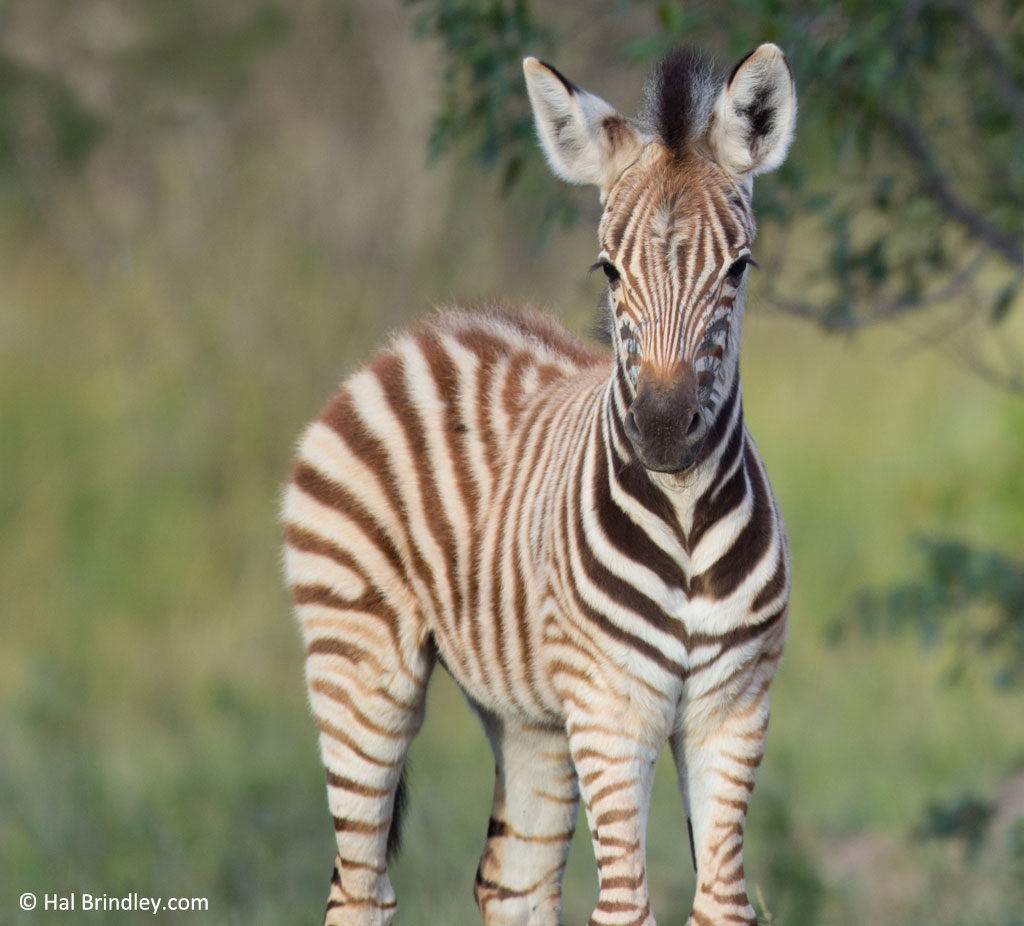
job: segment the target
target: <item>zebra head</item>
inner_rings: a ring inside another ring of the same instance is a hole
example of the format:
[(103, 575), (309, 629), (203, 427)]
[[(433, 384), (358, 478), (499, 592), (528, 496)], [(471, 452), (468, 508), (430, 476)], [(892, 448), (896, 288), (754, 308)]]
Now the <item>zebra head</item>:
[(657, 472), (682, 472), (700, 459), (716, 414), (738, 375), (738, 352), (746, 273), (752, 259), (755, 224), (751, 210), (752, 176), (781, 166), (792, 138), (797, 108), (792, 78), (781, 50), (766, 43), (743, 59), (724, 82), (715, 79), (710, 62), (686, 48), (670, 54), (656, 69), (645, 87), (646, 108), (638, 121), (629, 121), (603, 100), (573, 85), (555, 69), (531, 57), (523, 65), (540, 141), (553, 172), (567, 181), (597, 185), (604, 208), (599, 230), (601, 266), (607, 276), (622, 426), (643, 466)]

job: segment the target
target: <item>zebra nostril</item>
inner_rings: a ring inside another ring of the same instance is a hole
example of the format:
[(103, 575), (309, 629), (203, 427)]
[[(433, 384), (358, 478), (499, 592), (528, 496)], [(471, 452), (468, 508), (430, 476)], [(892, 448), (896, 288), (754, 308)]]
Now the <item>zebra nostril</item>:
[(702, 410), (698, 407), (693, 411), (687, 426), (684, 440), (686, 445), (690, 448), (696, 448), (703, 444), (707, 431), (707, 423)]
[(624, 429), (627, 436), (630, 440), (635, 442), (641, 440), (641, 433), (633, 411), (628, 409), (624, 418)]

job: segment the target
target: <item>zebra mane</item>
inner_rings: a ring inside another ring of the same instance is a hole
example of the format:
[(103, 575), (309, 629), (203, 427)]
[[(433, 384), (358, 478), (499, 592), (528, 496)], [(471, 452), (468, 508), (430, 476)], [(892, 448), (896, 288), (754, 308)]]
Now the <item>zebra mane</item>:
[(683, 46), (668, 53), (655, 67), (644, 86), (644, 104), (640, 118), (645, 129), (659, 139), (663, 145), (678, 156), (682, 156), (706, 131), (720, 87), (714, 60), (693, 46)]

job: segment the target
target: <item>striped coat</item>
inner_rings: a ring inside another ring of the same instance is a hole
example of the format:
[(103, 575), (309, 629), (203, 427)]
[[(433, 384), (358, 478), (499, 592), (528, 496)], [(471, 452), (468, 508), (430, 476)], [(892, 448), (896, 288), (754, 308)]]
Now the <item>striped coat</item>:
[(559, 924), (561, 874), (582, 797), (601, 877), (593, 924), (651, 924), (643, 843), (653, 766), (667, 741), (675, 755), (699, 880), (691, 923), (755, 922), (742, 879), (743, 821), (764, 746), (770, 683), (781, 655), (790, 572), (784, 531), (760, 458), (743, 421), (738, 362), (739, 322), (753, 236), (749, 176), (782, 160), (792, 131), (792, 85), (781, 52), (763, 45), (710, 98), (708, 72), (699, 59), (676, 55), (655, 76), (646, 123), (633, 124), (547, 66), (529, 58), (524, 66), (542, 144), (556, 174), (602, 189), (601, 264), (608, 278), (613, 355), (587, 346), (546, 318), (511, 309), (448, 311), (398, 336), (346, 382), (303, 436), (285, 498), (286, 570), (307, 648), (306, 677), (320, 735), (338, 847), (326, 923), (390, 924), (396, 907), (385, 864), (405, 753), (422, 720), (425, 688), (437, 661), (447, 667), (480, 716), (497, 758), (495, 797), (474, 892), (487, 924)]

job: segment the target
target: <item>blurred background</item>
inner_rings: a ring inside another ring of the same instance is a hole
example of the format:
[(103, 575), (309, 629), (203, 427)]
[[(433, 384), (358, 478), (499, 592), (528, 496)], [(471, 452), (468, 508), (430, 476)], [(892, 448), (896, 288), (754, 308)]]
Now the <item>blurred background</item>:
[[(643, 77), (658, 52), (685, 37), (732, 61), (764, 39), (788, 52), (802, 104), (797, 140), (786, 169), (757, 183), (759, 272), (751, 278), (743, 354), (746, 411), (787, 520), (795, 567), (788, 647), (773, 693), (772, 733), (749, 818), (748, 879), (765, 924), (1024, 924), (1024, 269), (1024, 12), (1010, 0), (806, 3), (783, 0), (712, 3), (338, 0), (8, 0), (0, 9), (0, 922), (55, 923), (58, 915), (17, 910), (21, 892), (208, 897), (210, 912), (162, 916), (162, 923), (319, 924), (335, 851), (313, 725), (305, 705), (301, 646), (280, 581), (277, 506), (295, 438), (341, 377), (396, 327), (439, 304), (496, 294), (541, 306), (586, 335), (604, 287), (585, 271), (596, 257), (597, 196), (550, 178), (532, 141), (518, 63), (537, 53), (630, 115), (639, 109)], [(488, 818), (493, 765), (484, 738), (457, 691), (439, 670), (432, 686), (426, 728), (413, 746), (406, 847), (393, 872), (402, 924), (478, 923), (470, 889)], [(684, 817), (669, 765), (659, 767), (649, 839), (653, 905), (661, 923), (683, 922), (694, 890)], [(566, 923), (585, 922), (597, 894), (592, 853), (582, 821), (566, 878)]]

